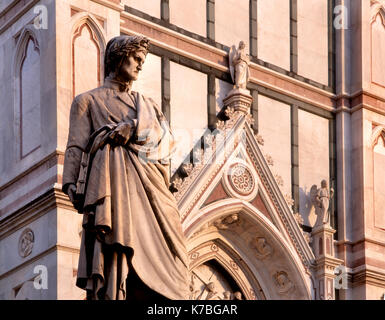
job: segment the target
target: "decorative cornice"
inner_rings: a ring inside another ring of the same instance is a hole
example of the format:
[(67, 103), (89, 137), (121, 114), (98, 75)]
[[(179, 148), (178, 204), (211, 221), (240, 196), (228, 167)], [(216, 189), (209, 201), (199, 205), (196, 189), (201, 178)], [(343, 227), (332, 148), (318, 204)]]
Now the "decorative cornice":
[(0, 275), (0, 281), (5, 278), (14, 273), (20, 270), (26, 266), (31, 264), (41, 259), (45, 256), (53, 252), (58, 251), (64, 251), (72, 253), (77, 253), (78, 255), (80, 251), (78, 248), (66, 246), (56, 244), (52, 246), (41, 252), (37, 255), (30, 259), (25, 261), (22, 263)]
[(28, 203), (18, 210), (1, 221), (0, 222), (0, 240), (4, 238), (13, 232), (27, 225), (45, 214), (51, 210), (59, 207), (75, 211), (72, 204), (67, 197), (60, 189), (54, 188), (45, 193), (39, 197)]
[(124, 10), (124, 6), (120, 4), (120, 1), (106, 0), (91, 0), (91, 1), (99, 4), (109, 8), (115, 10), (119, 12), (121, 12)]
[(356, 271), (353, 270), (352, 275), (352, 286), (355, 287), (362, 284), (370, 284), (375, 286), (379, 286), (385, 288), (385, 273), (374, 270), (367, 267), (364, 267), (366, 268)]
[(14, 23), (23, 15), (36, 4), (40, 1), (38, 0), (27, 0), (23, 1), (19, 0), (13, 2), (0, 13), (0, 35), (3, 33)]
[[(6, 182), (2, 185), (0, 185), (0, 192), (4, 191), (5, 189), (9, 187), (13, 184), (29, 174), (38, 168), (42, 166), (56, 157), (64, 157), (64, 152), (57, 150), (55, 150), (55, 151), (49, 154), (34, 164), (24, 171), (12, 178), (7, 181), (7, 179), (5, 179)], [(5, 173), (2, 173), (3, 178), (5, 175)]]

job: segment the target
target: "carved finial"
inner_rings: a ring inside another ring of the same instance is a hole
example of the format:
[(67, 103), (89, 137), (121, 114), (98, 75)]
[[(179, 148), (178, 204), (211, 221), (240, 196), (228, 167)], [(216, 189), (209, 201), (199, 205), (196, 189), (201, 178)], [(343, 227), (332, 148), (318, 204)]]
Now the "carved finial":
[(202, 161), (203, 161), (204, 151), (204, 150), (200, 148), (197, 148), (193, 151), (194, 163), (198, 163)]
[(279, 175), (277, 174), (274, 176), (276, 181), (278, 185), (282, 187), (284, 185), (284, 181), (282, 177)]
[(225, 129), (225, 121), (218, 120), (216, 123), (216, 128), (221, 131)]
[(227, 107), (225, 111), (225, 115), (229, 118), (232, 118), (233, 117), (235, 113), (235, 109), (232, 107)]
[(214, 139), (214, 135), (210, 133), (211, 134), (206, 134), (204, 137), (204, 144), (207, 146), (212, 146)]
[(183, 183), (183, 179), (179, 177), (175, 178), (171, 185), (174, 190), (179, 191)]
[(251, 114), (247, 114), (246, 117), (246, 121), (250, 126), (254, 124), (255, 122), (255, 121), (252, 115)]
[(267, 160), (268, 165), (272, 166), (274, 165), (274, 161), (271, 155), (267, 154), (265, 156), (266, 162)]
[(264, 145), (264, 141), (263, 137), (259, 134), (256, 134), (255, 136), (256, 140), (258, 143), (259, 144), (263, 146)]
[(298, 213), (298, 212), (294, 214), (294, 217), (297, 223), (301, 225), (303, 225), (304, 221), (303, 217)]
[(294, 205), (294, 201), (290, 195), (286, 194), (284, 196), (286, 202), (290, 207)]
[(306, 241), (310, 244), (312, 243), (313, 238), (312, 238), (310, 233), (306, 232), (303, 232), (304, 237)]
[(182, 165), (182, 169), (183, 173), (187, 176), (190, 175), (192, 171), (194, 166), (193, 165), (192, 163), (185, 163)]

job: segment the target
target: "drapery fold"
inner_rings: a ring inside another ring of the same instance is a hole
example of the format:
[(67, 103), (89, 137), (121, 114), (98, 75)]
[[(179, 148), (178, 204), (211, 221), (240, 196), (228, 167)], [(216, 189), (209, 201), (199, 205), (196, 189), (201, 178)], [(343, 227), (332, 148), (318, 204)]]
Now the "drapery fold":
[[(109, 125), (105, 130), (101, 130), (98, 135), (93, 137), (93, 144), (99, 144), (97, 148), (91, 145), (86, 172), (83, 211), (83, 228), (78, 271), (77, 286), (92, 292), (94, 298), (113, 299), (126, 299), (126, 279), (131, 265), (139, 277), (149, 288), (170, 299), (188, 299), (189, 294), (187, 253), (177, 204), (169, 189), (169, 160), (173, 146), (172, 135), (162, 113), (153, 101), (138, 94), (134, 95), (136, 113), (125, 114), (127, 107), (120, 98), (112, 101), (117, 105), (109, 109), (109, 114), (103, 113), (103, 107), (97, 108), (98, 101), (104, 104), (107, 99), (103, 99), (103, 94), (110, 95), (110, 89), (94, 91), (92, 96), (80, 98), (84, 103), (81, 114), (75, 110), (71, 110), (71, 117), (82, 116), (81, 121), (89, 121), (85, 128), (99, 128)], [(128, 144), (124, 146), (116, 146), (108, 142), (108, 136), (118, 124), (110, 119), (118, 119), (122, 122), (132, 120), (136, 127)], [(63, 178), (67, 183), (73, 183), (69, 177), (75, 176), (74, 171), (80, 172), (75, 161), (78, 157), (68, 159), (65, 163)], [(85, 151), (84, 139), (81, 147), (77, 145), (75, 130), (82, 129), (71, 127), (73, 123), (79, 123), (79, 119), (71, 120), (70, 130), (71, 144)], [(83, 118), (85, 111), (88, 117)], [(84, 137), (84, 131), (79, 137)], [(76, 104), (71, 108), (77, 108)]]

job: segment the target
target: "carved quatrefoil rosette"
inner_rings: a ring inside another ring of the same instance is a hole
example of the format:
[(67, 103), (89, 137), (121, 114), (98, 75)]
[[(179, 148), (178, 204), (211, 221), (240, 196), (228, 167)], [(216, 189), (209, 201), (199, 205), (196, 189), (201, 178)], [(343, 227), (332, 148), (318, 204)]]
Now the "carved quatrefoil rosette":
[(253, 199), (256, 195), (258, 190), (257, 181), (257, 177), (254, 171), (246, 162), (242, 162), (238, 161), (228, 166), (224, 173), (223, 179), (225, 188), (228, 193), (232, 196), (236, 198), (240, 198), (244, 200), (249, 201)]
[(33, 231), (29, 228), (26, 228), (22, 233), (19, 238), (18, 247), (18, 252), (21, 257), (24, 258), (30, 255), (32, 252), (33, 247), (34, 243), (34, 235)]

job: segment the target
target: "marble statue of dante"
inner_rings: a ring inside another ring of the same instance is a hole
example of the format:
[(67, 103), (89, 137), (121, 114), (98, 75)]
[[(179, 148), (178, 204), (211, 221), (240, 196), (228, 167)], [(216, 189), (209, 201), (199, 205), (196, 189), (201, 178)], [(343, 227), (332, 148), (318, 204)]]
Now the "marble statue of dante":
[(235, 46), (231, 46), (229, 54), (229, 63), (230, 71), (233, 81), (235, 84), (235, 89), (246, 89), (246, 86), (249, 79), (249, 70), (250, 58), (245, 52), (246, 45), (245, 45), (244, 41), (240, 41), (238, 48), (239, 49), (235, 49)]
[(144, 62), (148, 51), (149, 42), (146, 38), (138, 36), (118, 36), (108, 42), (105, 55), (105, 81), (103, 86), (79, 95), (73, 101), (70, 113), (70, 125), (64, 165), (63, 188), (78, 211), (83, 214), (83, 228), (76, 285), (86, 290), (88, 299), (145, 299), (151, 297), (174, 299), (189, 299), (189, 280), (186, 245), (176, 201), (169, 190), (169, 162), (173, 147), (173, 137), (166, 120), (160, 109), (153, 100), (131, 90), (132, 83), (136, 80)]

